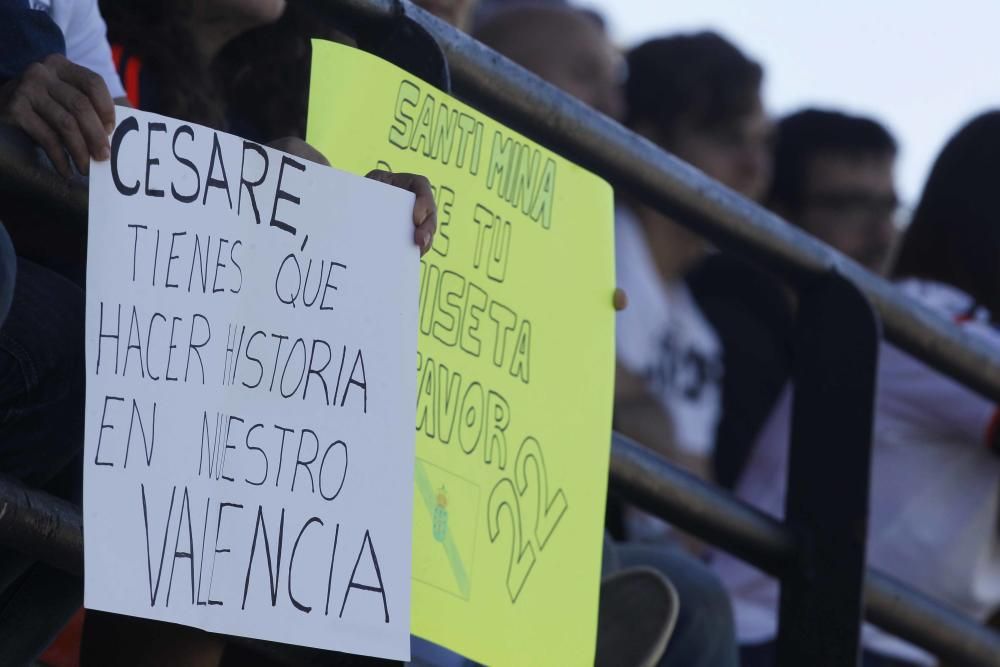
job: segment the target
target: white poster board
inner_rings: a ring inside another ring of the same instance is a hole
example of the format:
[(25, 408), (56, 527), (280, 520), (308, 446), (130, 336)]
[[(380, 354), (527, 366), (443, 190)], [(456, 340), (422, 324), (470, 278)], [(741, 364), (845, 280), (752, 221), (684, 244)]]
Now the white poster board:
[(412, 194), (195, 125), (119, 107), (110, 160), (91, 164), (86, 339), (87, 379), (84, 514), (85, 536), (85, 607), (188, 625), (216, 632), (397, 659), (408, 659), (419, 251), (412, 242)]

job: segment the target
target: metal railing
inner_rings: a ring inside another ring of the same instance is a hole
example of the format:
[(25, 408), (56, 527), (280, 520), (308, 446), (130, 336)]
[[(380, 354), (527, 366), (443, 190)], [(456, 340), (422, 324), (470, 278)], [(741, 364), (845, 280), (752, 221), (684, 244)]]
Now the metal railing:
[[(324, 12), (348, 32), (372, 36), (389, 24), (417, 26), (431, 36), (444, 55), (445, 88), (449, 75), (456, 94), (528, 136), (587, 167), (622, 190), (650, 204), (724, 248), (734, 250), (779, 273), (803, 290), (832, 275), (862, 292), (877, 313), (887, 338), (917, 357), (993, 399), (1000, 400), (1000, 355), (958, 330), (950, 322), (903, 295), (888, 283), (757, 205), (728, 190), (703, 174), (404, 0), (301, 0)], [(803, 570), (805, 546), (821, 527), (780, 521), (747, 505), (726, 492), (683, 473), (652, 452), (615, 434), (612, 445), (612, 482), (625, 497), (699, 537), (724, 548), (769, 573), (784, 578)], [(864, 588), (864, 611), (869, 621), (957, 664), (979, 665), (1000, 664), (1000, 636), (879, 572), (871, 572), (846, 587)], [(13, 546), (73, 573), (83, 567), (79, 510), (0, 477), (0, 543)], [(46, 200), (72, 221), (86, 219), (86, 192), (66, 186), (42, 169), (25, 164), (23, 146), (15, 146), (7, 135), (0, 133), (0, 192), (3, 196)], [(431, 67), (439, 64), (432, 53), (419, 62)], [(858, 626), (860, 614), (846, 620)]]

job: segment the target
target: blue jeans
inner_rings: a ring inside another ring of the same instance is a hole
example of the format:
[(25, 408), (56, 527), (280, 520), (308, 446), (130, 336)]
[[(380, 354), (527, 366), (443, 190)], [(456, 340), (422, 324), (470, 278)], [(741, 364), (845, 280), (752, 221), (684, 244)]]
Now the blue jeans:
[(676, 625), (660, 665), (665, 666), (704, 667), (739, 667), (740, 663), (731, 602), (725, 588), (709, 567), (680, 548), (668, 545), (652, 545), (624, 542), (606, 544), (603, 570), (606, 574), (625, 567), (648, 566), (663, 574), (674, 586), (681, 601)]
[[(0, 472), (74, 502), (79, 502), (82, 488), (82, 469), (80, 458), (83, 442), (84, 388), (84, 297), (80, 288), (58, 275), (26, 260), (13, 258), (8, 244), (0, 249), (0, 301), (10, 289), (9, 274), (15, 262), (17, 271), (10, 308), (0, 327)], [(11, 550), (0, 550), (0, 665), (27, 665), (46, 645), (82, 603), (82, 581)]]
[(13, 303), (0, 331), (0, 471), (33, 486), (44, 488), (62, 497), (79, 502), (82, 477), (81, 468), (75, 468), (73, 478), (57, 479), (81, 453), (83, 442), (84, 392), (84, 296), (80, 288), (64, 278), (27, 260), (18, 257)]
[[(776, 663), (777, 647), (774, 641), (760, 644), (741, 646), (741, 657), (743, 667), (773, 667)], [(862, 650), (861, 667), (919, 667), (916, 663), (881, 655), (867, 650)]]
[(4, 227), (0, 223), (0, 327), (3, 323), (9, 311), (13, 296), (15, 284), (16, 266), (16, 259), (11, 241)]

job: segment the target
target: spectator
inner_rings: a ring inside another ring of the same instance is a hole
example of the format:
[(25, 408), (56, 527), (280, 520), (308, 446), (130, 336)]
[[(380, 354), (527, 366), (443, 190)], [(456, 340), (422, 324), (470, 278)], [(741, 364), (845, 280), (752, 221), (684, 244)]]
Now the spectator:
[(278, 21), (285, 8), (285, 0), (264, 0), (257, 2), (241, 2), (230, 0), (211, 0), (188, 4), (178, 0), (102, 0), (100, 6), (108, 26), (108, 36), (115, 52), (117, 64), (132, 106), (220, 129), (229, 128), (232, 110), (227, 109), (215, 68), (217, 58), (227, 44), (250, 29)]
[(219, 92), (230, 111), (227, 118), (232, 132), (255, 141), (265, 141), (285, 136), (305, 137), (306, 131), (312, 53), (311, 37), (356, 46), (353, 39), (338, 30), (333, 23), (318, 12), (316, 7), (308, 3), (294, 2), (289, 4), (278, 21), (259, 26), (234, 39), (221, 50), (213, 66), (214, 77), (219, 83)]
[[(82, 446), (83, 392), (83, 300), (81, 290), (41, 268), (19, 258), (12, 306), (0, 334), (0, 439), (4, 444), (0, 466), (5, 473), (79, 501), (79, 463), (72, 461)], [(90, 159), (105, 159), (109, 153), (108, 134), (114, 125), (114, 105), (102, 78), (60, 56), (65, 40), (44, 12), (29, 10), (24, 2), (0, 0), (0, 22), (5, 39), (0, 50), (0, 116), (39, 143), (62, 174), (70, 176), (72, 164), (85, 173)], [(52, 630), (19, 612), (21, 602), (37, 602), (41, 595), (57, 594), (60, 611), (50, 609), (46, 617), (57, 622), (62, 611), (64, 621), (79, 603), (80, 585), (66, 575), (3, 554), (0, 569), (4, 586), (0, 623), (21, 622), (15, 631), (4, 632), (0, 652), (1, 664), (23, 664)], [(91, 615), (91, 626), (98, 628), (87, 659), (101, 665), (175, 659), (180, 664), (217, 664), (221, 643), (210, 635), (180, 632), (173, 626), (148, 623), (129, 636), (126, 620), (106, 621)], [(369, 176), (416, 192), (414, 240), (425, 251), (429, 248), (437, 218), (427, 179), (411, 175), (374, 172)], [(200, 4), (198, 17), (212, 26), (186, 33), (201, 54), (208, 54), (246, 26), (247, 16), (236, 13), (227, 25), (225, 4)], [(281, 147), (295, 149), (306, 158), (323, 159), (302, 141)], [(3, 253), (0, 277), (10, 272), (10, 257)], [(164, 9), (149, 2), (144, 9), (153, 12)], [(0, 292), (10, 292), (10, 284), (3, 284)], [(65, 598), (75, 601), (67, 607)]]
[[(870, 566), (889, 571), (906, 584), (982, 622), (1000, 607), (1000, 543), (996, 530), (1000, 516), (1000, 443), (996, 405), (885, 342), (880, 352), (875, 413), (867, 555)], [(912, 221), (905, 233), (893, 275), (903, 292), (953, 321), (986, 344), (1000, 348), (997, 314), (1000, 310), (1000, 203), (995, 186), (1000, 176), (1000, 110), (975, 118), (950, 140), (935, 163)], [(743, 664), (752, 667), (773, 665), (778, 584), (763, 573), (728, 556), (721, 556), (717, 566), (734, 596), (740, 637), (746, 644)], [(784, 506), (791, 392), (786, 391), (760, 436), (737, 494), (763, 510), (780, 517)], [(863, 630), (864, 667), (936, 664), (931, 655), (867, 625)]]
[(767, 201), (770, 208), (783, 217), (876, 273), (883, 272), (895, 237), (893, 216), (899, 206), (894, 181), (894, 164), (897, 150), (896, 143), (886, 128), (874, 120), (834, 111), (809, 109), (787, 116), (778, 123), (774, 163), (774, 176)]
[[(510, 9), (496, 12), (479, 27), (475, 35), (481, 41), (570, 94), (611, 116), (620, 118), (624, 109), (621, 86), (624, 70), (622, 59), (609, 42), (601, 20), (591, 13), (567, 7), (518, 3)], [(647, 546), (627, 543), (607, 545), (604, 568), (651, 566), (665, 575), (676, 588), (680, 598), (680, 612), (675, 631), (663, 659), (663, 664), (694, 666), (734, 665), (738, 662), (730, 628), (731, 612), (727, 598), (703, 564), (673, 545)]]
[[(81, 291), (69, 281), (16, 255), (4, 229), (0, 224), (0, 472), (75, 502), (79, 500), (79, 462), (74, 460), (82, 448), (83, 418), (83, 300)], [(99, 136), (111, 103), (91, 105), (91, 93), (104, 87), (103, 82), (65, 60), (63, 36), (45, 13), (28, 9), (27, 2), (0, 0), (0, 118), (5, 124), (26, 127), (39, 135), (64, 173), (71, 173), (64, 146), (82, 149), (82, 156), (73, 152), (78, 165), (86, 165), (91, 150), (99, 151), (107, 138)], [(0, 665), (29, 664), (79, 605), (83, 590), (75, 578), (9, 550), (0, 551)], [(58, 136), (53, 120), (72, 113), (73, 125), (62, 125)], [(80, 127), (98, 131), (89, 147)], [(81, 102), (67, 110), (64, 101), (75, 97)]]
[[(218, 57), (227, 44), (250, 29), (278, 21), (285, 9), (284, 0), (250, 3), (216, 0), (186, 6), (178, 0), (140, 1), (102, 3), (122, 72), (134, 71), (129, 96), (138, 107), (225, 130), (242, 109), (229, 108), (214, 69)], [(97, 665), (144, 664), (160, 661), (196, 665), (219, 665), (225, 645), (222, 637), (190, 629), (91, 611), (87, 616), (83, 656), (88, 663)], [(414, 208), (414, 240), (424, 253), (430, 248), (436, 225), (436, 212), (428, 180), (421, 176), (373, 171), (368, 177), (413, 191), (417, 196)], [(288, 137), (271, 142), (271, 146), (325, 164), (325, 158), (300, 138)]]
[[(896, 152), (895, 140), (883, 126), (873, 120), (832, 111), (806, 110), (784, 118), (778, 125), (773, 180), (766, 202), (779, 214), (874, 271), (883, 270), (894, 237), (893, 216), (897, 206), (893, 170)], [(724, 352), (723, 411), (717, 434), (716, 479), (727, 488), (735, 485), (755, 440), (790, 373), (795, 305), (793, 295), (778, 278), (747, 263), (727, 252), (708, 257), (688, 278), (692, 291), (722, 340)]]
[(723, 37), (713, 32), (700, 32), (650, 40), (628, 53), (629, 81), (626, 88), (628, 112), (627, 125), (749, 199), (758, 199), (765, 193), (770, 177), (770, 154), (771, 124), (765, 113), (761, 96), (762, 68)]
[(596, 14), (562, 6), (540, 3), (514, 3), (510, 9), (499, 9), (473, 33), (476, 39), (588, 105), (617, 120), (621, 120), (624, 110), (621, 87), (624, 81), (625, 65), (619, 53), (608, 40), (602, 20)]
[[(630, 295), (632, 306), (619, 315), (617, 344), (619, 364), (615, 418), (616, 428), (654, 448), (694, 474), (711, 480), (711, 463), (722, 405), (723, 353), (718, 336), (693, 299), (683, 277), (705, 252), (702, 240), (655, 209), (627, 201), (618, 208), (616, 231), (617, 268), (620, 286)], [(721, 36), (707, 32), (649, 40), (628, 53), (627, 124), (640, 134), (748, 197), (759, 197), (766, 186), (770, 169), (768, 154), (769, 126), (761, 100), (762, 69)], [(658, 541), (677, 538), (662, 521), (631, 509), (626, 513), (628, 533), (635, 539)]]

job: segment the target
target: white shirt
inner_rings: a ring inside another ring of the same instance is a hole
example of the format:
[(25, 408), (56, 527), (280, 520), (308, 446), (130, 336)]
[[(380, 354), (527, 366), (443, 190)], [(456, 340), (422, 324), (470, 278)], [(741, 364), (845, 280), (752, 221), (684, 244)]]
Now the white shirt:
[(66, 44), (66, 58), (72, 62), (93, 71), (102, 77), (108, 88), (112, 98), (117, 99), (125, 96), (125, 92), (113, 62), (111, 50), (107, 40), (105, 23), (98, 9), (97, 0), (31, 0), (31, 8), (45, 12), (62, 31)]
[[(645, 380), (650, 391), (658, 399), (673, 423), (675, 443), (684, 451), (709, 457), (713, 448), (721, 409), (722, 349), (716, 333), (701, 312), (683, 281), (665, 282), (659, 273), (639, 221), (629, 209), (619, 207), (616, 212), (615, 238), (617, 284), (628, 296), (628, 307), (617, 314), (616, 331), (617, 359), (624, 369)], [(666, 524), (650, 516), (631, 513), (628, 518), (630, 539), (655, 540), (664, 535)]]
[[(986, 448), (997, 422), (996, 405), (889, 344), (881, 344), (873, 431), (872, 469), (867, 554), (869, 566), (887, 572), (916, 589), (982, 622), (1000, 606), (1000, 543), (998, 539), (998, 499), (1000, 495), (1000, 458)], [(787, 387), (763, 429), (737, 489), (738, 496), (776, 517), (783, 515), (792, 389)], [(762, 643), (776, 636), (778, 597), (777, 581), (741, 561), (720, 552), (713, 562), (733, 599), (740, 643)], [(904, 292), (961, 324), (967, 330), (1000, 348), (1000, 333), (989, 324), (988, 314), (975, 307), (970, 297), (952, 287), (910, 279), (900, 284)], [(868, 650), (922, 664), (935, 665), (934, 658), (921, 650), (865, 624), (861, 641)]]

